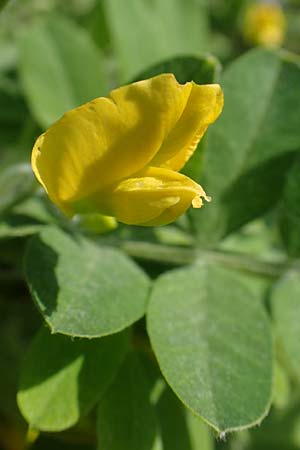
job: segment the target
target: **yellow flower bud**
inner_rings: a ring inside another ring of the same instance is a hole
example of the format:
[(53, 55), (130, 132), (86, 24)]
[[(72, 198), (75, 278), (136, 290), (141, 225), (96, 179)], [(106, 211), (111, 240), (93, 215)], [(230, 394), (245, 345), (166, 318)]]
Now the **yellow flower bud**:
[(260, 3), (251, 5), (247, 10), (245, 15), (243, 32), (246, 40), (250, 43), (256, 45), (261, 45), (267, 47), (280, 47), (283, 42), (285, 36), (286, 24), (284, 13), (279, 5), (275, 3)]
[(98, 98), (66, 113), (63, 117), (38, 138), (32, 151), (32, 166), (36, 176), (47, 192), (51, 200), (69, 216), (76, 214), (95, 213), (113, 217), (124, 223), (138, 225), (162, 225), (173, 221), (186, 211), (190, 205), (197, 208), (202, 205), (201, 197), (209, 200), (201, 186), (178, 172), (192, 155), (209, 124), (215, 121), (223, 107), (223, 95), (219, 85), (198, 85), (193, 82), (180, 85), (172, 74), (164, 74), (153, 78), (128, 85), (112, 91), (107, 98)]
[(77, 221), (81, 228), (87, 231), (99, 234), (110, 232), (116, 229), (118, 225), (117, 221), (113, 217), (105, 216), (101, 214), (97, 213), (93, 213), (91, 214), (86, 214), (78, 216)]

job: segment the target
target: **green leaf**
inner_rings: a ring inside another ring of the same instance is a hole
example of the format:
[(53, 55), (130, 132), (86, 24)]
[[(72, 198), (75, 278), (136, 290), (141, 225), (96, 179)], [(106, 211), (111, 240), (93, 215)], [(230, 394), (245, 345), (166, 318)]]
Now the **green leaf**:
[(24, 216), (11, 214), (8, 214), (1, 217), (0, 222), (0, 239), (14, 238), (21, 237), (30, 236), (40, 231), (43, 225), (32, 220), (28, 217)]
[(15, 164), (17, 165), (10, 166), (3, 170), (0, 174), (0, 213), (2, 213), (21, 201), (32, 193), (34, 188), (36, 185), (32, 172), (31, 167), (27, 164)]
[(170, 389), (166, 388), (162, 394), (157, 404), (157, 408), (163, 446), (163, 450), (213, 450), (213, 446), (212, 437), (209, 433), (208, 428), (202, 421), (191, 414), (180, 402), (175, 396)]
[(12, 237), (19, 237), (32, 235), (40, 231), (42, 227), (49, 224), (53, 225), (58, 223), (58, 219), (55, 208), (46, 197), (38, 192), (35, 192), (36, 195), (27, 198), (10, 209), (8, 212), (1, 214), (0, 219), (0, 239)]
[(146, 67), (168, 58), (180, 55), (200, 55), (206, 46), (208, 24), (205, 7), (195, 0), (163, 0), (131, 0), (127, 2), (120, 0), (104, 0), (104, 7), (111, 34), (113, 44), (119, 60), (122, 81), (128, 81), (134, 77)]
[(271, 297), (273, 317), (275, 326), (276, 336), (279, 341), (281, 350), (283, 351), (286, 358), (287, 367), (291, 370), (294, 375), (300, 380), (300, 329), (299, 325), (300, 305), (299, 301), (300, 291), (300, 272), (296, 270), (291, 270), (282, 277), (274, 286)]
[(281, 236), (289, 255), (293, 257), (300, 257), (300, 158), (298, 157), (294, 163), (288, 175), (282, 198), (280, 205), (280, 215), (279, 219)]
[(25, 259), (25, 273), (32, 295), (45, 319), (52, 331), (74, 336), (89, 337), (99, 337), (120, 331), (142, 317), (145, 311), (148, 296), (149, 280), (141, 269), (131, 260), (118, 250), (98, 246), (89, 240), (76, 236), (71, 236), (52, 226), (43, 230), (38, 236), (34, 236), (29, 244)]
[(173, 271), (160, 277), (154, 286), (148, 310), (147, 324), (151, 342), (163, 374), (170, 385), (182, 402), (219, 432), (223, 432), (253, 425), (260, 422), (266, 414), (270, 404), (272, 368), (272, 351), (270, 327), (266, 314), (260, 302), (239, 276), (227, 270), (211, 265), (200, 264), (194, 267)]
[(42, 127), (47, 127), (59, 118), (63, 113), (92, 99), (106, 93), (107, 88), (104, 76), (103, 62), (101, 54), (85, 30), (81, 28), (66, 18), (57, 16), (50, 16), (48, 19), (31, 24), (23, 33), (19, 41), (20, 61), (20, 74), (24, 89), (24, 93), (27, 98), (33, 114)]
[(300, 89), (300, 68), (298, 59), (286, 53), (277, 53), (264, 50), (254, 50), (237, 59), (225, 72), (221, 80), (221, 84), (224, 90), (225, 100), (224, 109), (217, 123), (211, 126), (205, 156), (203, 176), (200, 181), (208, 194), (213, 197), (213, 202), (200, 210), (192, 212), (193, 220), (200, 239), (207, 245), (209, 240), (214, 242), (219, 238), (262, 214), (276, 204), (281, 193), (286, 173), (300, 145), (300, 130), (299, 126), (300, 100), (294, 93)]
[(41, 231), (42, 227), (48, 224), (58, 224), (58, 217), (54, 216), (56, 211), (53, 205), (43, 196), (36, 195), (26, 199), (12, 208), (6, 214), (1, 214), (0, 221), (0, 239), (7, 238), (28, 236)]
[(98, 402), (112, 381), (127, 350), (128, 344), (127, 335), (121, 334), (94, 340), (72, 340), (68, 337), (51, 335), (47, 329), (42, 329), (33, 341), (26, 357), (21, 377), (20, 388), (18, 394), (18, 405), (23, 415), (32, 427), (44, 431), (59, 431), (72, 426)]
[(99, 404), (97, 429), (98, 431), (98, 448), (102, 450), (153, 450), (157, 443), (157, 433), (158, 431), (154, 406), (150, 403), (150, 386), (142, 365), (136, 355), (131, 354), (125, 361), (113, 383), (107, 391)]

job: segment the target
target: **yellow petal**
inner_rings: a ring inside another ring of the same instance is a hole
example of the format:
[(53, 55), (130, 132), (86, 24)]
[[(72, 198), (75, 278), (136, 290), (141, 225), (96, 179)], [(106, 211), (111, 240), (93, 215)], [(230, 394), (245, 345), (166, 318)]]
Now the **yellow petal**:
[(116, 217), (116, 219), (127, 224), (142, 225), (163, 225), (173, 221), (186, 211), (190, 205), (194, 202), (196, 207), (200, 207), (200, 196), (208, 199), (201, 186), (182, 174), (166, 169), (149, 167), (132, 178), (127, 179), (122, 181), (109, 191), (101, 192), (82, 202), (72, 205), (77, 212), (87, 212), (96, 211)]
[(112, 91), (109, 98), (98, 98), (67, 113), (37, 140), (32, 153), (32, 167), (37, 177), (47, 191), (52, 200), (67, 212), (69, 203), (92, 194), (109, 185), (127, 177), (144, 168), (153, 158), (172, 129), (179, 119), (186, 105), (192, 87), (191, 83), (180, 86), (172, 74), (164, 74), (157, 77), (128, 85)]
[(163, 167), (172, 169), (177, 171), (181, 169), (192, 155), (208, 126), (216, 120), (222, 110), (223, 104), (223, 94), (219, 85), (198, 85), (194, 83), (187, 83), (191, 88), (187, 102), (178, 120), (163, 143), (160, 149), (151, 162), (151, 166)]

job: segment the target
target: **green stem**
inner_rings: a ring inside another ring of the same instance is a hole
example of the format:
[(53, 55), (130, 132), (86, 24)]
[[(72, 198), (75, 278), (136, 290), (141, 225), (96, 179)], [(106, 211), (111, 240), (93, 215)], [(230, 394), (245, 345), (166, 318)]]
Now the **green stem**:
[(147, 260), (152, 261), (168, 264), (176, 265), (180, 265), (191, 264), (196, 260), (197, 256), (196, 250), (191, 248), (187, 248), (175, 247), (166, 245), (147, 242), (135, 241), (123, 241), (120, 246), (123, 250), (129, 255), (137, 259)]
[(252, 256), (214, 250), (208, 250), (177, 247), (173, 247), (165, 245), (153, 243), (136, 241), (126, 241), (121, 244), (121, 248), (129, 255), (136, 259), (160, 262), (160, 263), (172, 265), (181, 265), (192, 264), (198, 260), (202, 260), (220, 264), (224, 266), (254, 274), (272, 278), (277, 278), (290, 268), (295, 267), (300, 267), (297, 261), (286, 260), (282, 262), (273, 262), (261, 260)]

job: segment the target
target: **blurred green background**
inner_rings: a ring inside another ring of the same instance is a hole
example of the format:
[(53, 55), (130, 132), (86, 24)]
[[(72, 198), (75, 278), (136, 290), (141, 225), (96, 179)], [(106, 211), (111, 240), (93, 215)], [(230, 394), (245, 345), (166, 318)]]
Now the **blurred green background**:
[[(170, 59), (169, 64), (162, 64), (162, 68), (182, 70), (173, 58), (186, 57), (194, 58), (206, 56), (208, 75), (212, 69), (217, 82), (223, 69), (254, 46), (247, 38), (245, 18), (248, 8), (257, 2), (243, 0), (9, 0), (2, 0), (0, 18), (0, 321), (0, 450), (21, 450), (29, 447), (31, 438), (25, 437), (26, 426), (17, 408), (15, 398), (21, 359), (30, 339), (42, 322), (27, 292), (22, 275), (22, 257), (27, 238), (46, 224), (58, 224), (68, 227), (65, 220), (47, 200), (33, 179), (29, 164), (31, 148), (37, 136), (66, 111), (96, 97), (105, 95), (113, 88), (140, 78), (142, 73), (155, 73), (152, 67)], [(260, 428), (235, 434), (224, 440), (213, 440), (204, 432), (203, 450), (213, 449), (246, 450), (273, 449), (287, 450), (300, 449), (300, 427), (299, 390), (293, 391), (293, 381), (287, 380), (286, 374), (279, 366), (276, 375), (277, 396), (274, 409)], [(250, 254), (265, 254), (276, 262), (281, 251), (281, 243), (273, 227), (274, 219), (272, 213), (265, 218), (252, 223), (222, 242), (222, 248)], [(82, 421), (76, 429), (55, 435), (40, 435), (31, 448), (36, 450), (87, 450), (95, 448), (94, 435), (89, 422)], [(286, 23), (282, 47), (294, 53), (300, 53), (300, 0), (280, 1)], [(187, 246), (190, 241), (183, 218), (180, 225), (157, 231), (156, 239)], [(161, 270), (148, 263), (147, 268), (153, 277)], [(136, 230), (136, 237), (149, 236), (144, 231)], [(130, 237), (131, 231), (121, 228), (121, 232)]]

